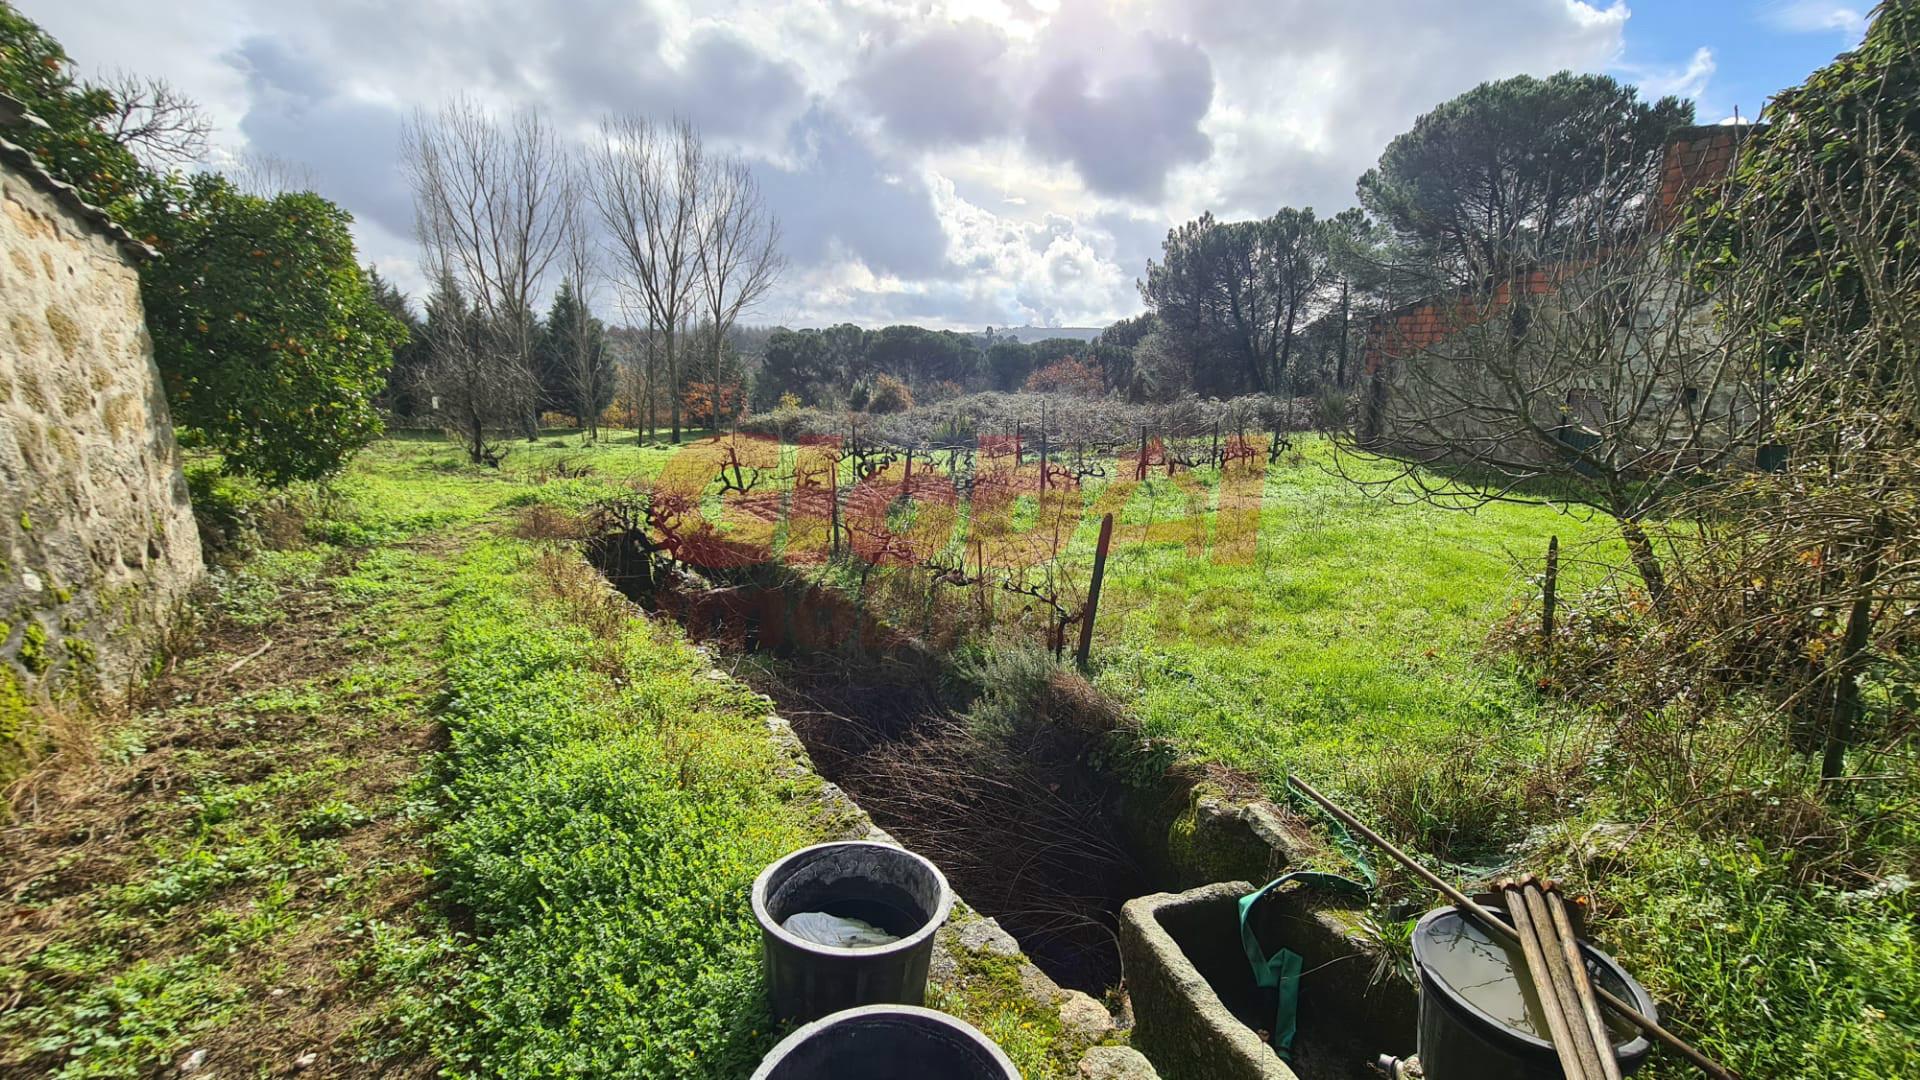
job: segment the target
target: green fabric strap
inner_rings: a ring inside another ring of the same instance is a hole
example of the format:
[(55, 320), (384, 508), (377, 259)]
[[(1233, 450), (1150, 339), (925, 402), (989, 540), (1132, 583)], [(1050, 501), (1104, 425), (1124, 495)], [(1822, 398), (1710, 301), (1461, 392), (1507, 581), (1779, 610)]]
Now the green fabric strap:
[(1242, 944), (1258, 987), (1277, 989), (1276, 1015), (1268, 1040), (1282, 1060), (1290, 1061), (1291, 1046), (1296, 1030), (1299, 984), (1303, 961), (1298, 954), (1284, 948), (1268, 956), (1251, 927), (1250, 915), (1259, 900), (1275, 889), (1289, 882), (1325, 886), (1365, 896), (1370, 886), (1338, 874), (1302, 871), (1285, 874), (1238, 901), (1239, 928)]

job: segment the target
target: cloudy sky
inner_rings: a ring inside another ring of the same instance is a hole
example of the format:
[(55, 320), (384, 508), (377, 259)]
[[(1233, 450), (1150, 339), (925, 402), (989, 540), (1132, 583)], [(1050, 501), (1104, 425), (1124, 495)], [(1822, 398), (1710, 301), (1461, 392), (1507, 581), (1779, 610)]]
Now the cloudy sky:
[(355, 216), (363, 257), (406, 286), (417, 286), (410, 196), (396, 158), (400, 129), (413, 110), (464, 92), (500, 111), (532, 104), (581, 139), (610, 111), (692, 117), (709, 141), (749, 157), (782, 222), (790, 266), (778, 292), (750, 321), (804, 325), (909, 321), (938, 326), (1101, 325), (1140, 309), (1135, 280), (1170, 226), (1208, 209), (1231, 219), (1307, 204), (1327, 214), (1352, 204), (1354, 179), (1425, 109), (1484, 80), (1567, 68), (1609, 72), (1645, 90), (1693, 97), (1703, 121), (1754, 114), (1768, 97), (1858, 40), (1870, 0), (1216, 0), (799, 0), (777, 4), (624, 0), (13, 0), (67, 45), (85, 73), (120, 68), (166, 77), (204, 104), (218, 124), (216, 163), (254, 153), (294, 162)]

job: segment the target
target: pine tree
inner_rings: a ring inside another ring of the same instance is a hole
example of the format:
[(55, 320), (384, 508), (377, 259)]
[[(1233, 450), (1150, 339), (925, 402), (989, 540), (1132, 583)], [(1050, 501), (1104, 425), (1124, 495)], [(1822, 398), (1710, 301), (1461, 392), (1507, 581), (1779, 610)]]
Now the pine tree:
[(407, 296), (395, 285), (383, 277), (374, 266), (366, 267), (368, 285), (375, 302), (407, 329), (407, 341), (394, 350), (391, 366), (386, 374), (386, 387), (379, 397), (382, 407), (396, 416), (412, 416), (421, 411), (414, 395), (427, 355), (425, 322), (415, 313)]
[(602, 322), (594, 317), (571, 283), (563, 279), (555, 294), (536, 347), (535, 368), (544, 407), (569, 412), (592, 438), (597, 438), (599, 416), (613, 402), (615, 380)]

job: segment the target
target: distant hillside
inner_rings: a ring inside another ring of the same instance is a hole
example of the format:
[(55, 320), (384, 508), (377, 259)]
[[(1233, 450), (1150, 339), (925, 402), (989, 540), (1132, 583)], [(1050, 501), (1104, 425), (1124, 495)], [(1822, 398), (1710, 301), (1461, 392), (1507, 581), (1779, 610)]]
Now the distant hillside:
[(1012, 337), (1023, 344), (1031, 344), (1038, 341), (1055, 338), (1068, 338), (1083, 341), (1091, 341), (1099, 335), (1103, 328), (1097, 327), (1044, 327), (1025, 326), (1014, 328), (995, 328), (991, 331), (996, 338)]

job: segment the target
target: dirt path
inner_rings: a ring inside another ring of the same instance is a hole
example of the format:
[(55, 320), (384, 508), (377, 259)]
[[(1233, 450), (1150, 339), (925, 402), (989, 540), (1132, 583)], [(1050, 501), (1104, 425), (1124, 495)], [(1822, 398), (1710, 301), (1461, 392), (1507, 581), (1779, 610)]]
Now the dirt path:
[(14, 790), (14, 817), (0, 837), (0, 1076), (308, 1076), (427, 1075), (433, 1066), (406, 1030), (405, 967), (423, 962), (419, 921), (428, 918), (425, 840), (432, 803), (428, 774), (440, 735), (433, 713), (443, 621), (436, 598), (450, 541), (444, 538), (370, 550), (267, 553), (224, 588), (222, 608), (144, 696), (145, 706), (108, 722), (105, 742), (78, 739)]

